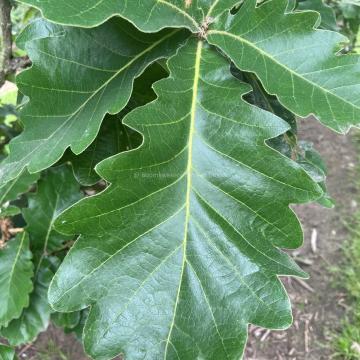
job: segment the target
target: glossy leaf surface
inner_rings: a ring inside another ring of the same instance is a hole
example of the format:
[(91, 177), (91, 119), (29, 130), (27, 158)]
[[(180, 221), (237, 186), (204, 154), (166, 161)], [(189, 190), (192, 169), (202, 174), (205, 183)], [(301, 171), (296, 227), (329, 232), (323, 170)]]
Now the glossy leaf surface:
[(343, 36), (335, 32), (314, 29), (319, 15), (315, 12), (284, 13), (288, 4), (287, 0), (271, 0), (256, 8), (256, 0), (246, 0), (236, 15), (226, 13), (212, 26), (208, 33), (207, 38), (210, 43), (220, 47), (234, 62), (241, 70), (256, 73), (268, 93), (276, 95), (282, 104), (294, 113), (302, 117), (313, 114), (325, 125), (339, 132), (346, 132), (351, 125), (358, 125), (360, 121), (360, 71), (359, 56), (334, 55), (340, 48), (340, 43), (347, 41)]
[(119, 15), (135, 24), (141, 30), (147, 32), (152, 32), (157, 31), (166, 27), (185, 27), (197, 33), (207, 17), (215, 17), (225, 10), (230, 9), (240, 0), (124, 0), (78, 0), (75, 2), (71, 0), (24, 0), (23, 2), (41, 9), (46, 18), (61, 24), (89, 27), (96, 26), (115, 15)]
[(26, 167), (33, 173), (47, 168), (58, 161), (68, 147), (76, 154), (83, 152), (94, 140), (106, 113), (116, 114), (126, 106), (131, 95), (134, 79), (142, 73), (147, 66), (159, 58), (166, 57), (174, 53), (181, 42), (187, 36), (185, 30), (165, 30), (155, 34), (142, 34), (126, 21), (116, 18), (95, 29), (80, 29), (53, 25), (43, 20), (35, 22), (34, 27), (29, 26), (21, 39), (33, 63), (32, 68), (21, 73), (17, 78), (17, 84), (21, 92), (29, 96), (30, 100), (21, 113), (21, 118), (25, 127), (24, 132), (10, 143), (10, 155), (0, 165), (0, 183), (5, 183), (16, 177)]
[(50, 287), (49, 300), (57, 311), (76, 311), (92, 305), (84, 331), (85, 350), (95, 359), (110, 359), (122, 352), (128, 359), (218, 359), (239, 359), (246, 341), (248, 323), (273, 328), (286, 328), (292, 321), (289, 299), (277, 275), (305, 275), (294, 262), (277, 247), (295, 248), (302, 243), (302, 232), (296, 216), (288, 207), (289, 203), (306, 202), (321, 196), (321, 190), (299, 165), (267, 146), (265, 140), (286, 132), (290, 127), (276, 116), (246, 103), (241, 97), (251, 89), (231, 75), (228, 62), (215, 50), (193, 38), (168, 63), (170, 77), (154, 84), (157, 100), (131, 112), (123, 122), (143, 134), (144, 142), (139, 149), (115, 156), (97, 166), (98, 173), (112, 184), (105, 191), (70, 208), (56, 222), (57, 229), (68, 234), (82, 233), (61, 266)]

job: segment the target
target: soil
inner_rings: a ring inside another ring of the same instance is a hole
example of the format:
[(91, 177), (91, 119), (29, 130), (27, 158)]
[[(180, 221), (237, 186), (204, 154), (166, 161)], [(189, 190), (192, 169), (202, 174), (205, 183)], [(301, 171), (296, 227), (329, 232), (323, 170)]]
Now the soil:
[(331, 358), (332, 352), (330, 345), (331, 337), (341, 326), (341, 321), (346, 314), (346, 307), (345, 300), (346, 296), (336, 284), (336, 277), (333, 270), (344, 261), (342, 249), (349, 237), (345, 222), (352, 218), (353, 214), (358, 211), (356, 179), (357, 156), (354, 141), (351, 135), (354, 131), (345, 136), (334, 133), (322, 126), (314, 118), (300, 121), (300, 139), (311, 141), (327, 163), (328, 169), (328, 190), (337, 203), (335, 209), (326, 209), (316, 204), (309, 204), (294, 207), (303, 225), (304, 231), (304, 246), (292, 254), (299, 259), (299, 264), (310, 274), (310, 279), (302, 282), (292, 278), (282, 279), (289, 293), (293, 307), (294, 325), (286, 331), (268, 331), (254, 327), (250, 328), (249, 342), (244, 360), (327, 360)]
[[(332, 333), (341, 327), (341, 320), (346, 314), (345, 295), (335, 284), (333, 268), (340, 265), (343, 258), (342, 248), (349, 236), (343, 220), (350, 218), (358, 209), (355, 180), (357, 163), (357, 154), (351, 135), (344, 136), (333, 133), (322, 126), (314, 119), (308, 119), (300, 122), (300, 139), (311, 141), (327, 162), (328, 168), (328, 189), (337, 204), (336, 210), (323, 209), (320, 205), (314, 204), (296, 206), (295, 209), (304, 227), (304, 246), (299, 250), (292, 253), (299, 260), (299, 264), (310, 274), (310, 279), (303, 282), (293, 279), (282, 279), (290, 295), (293, 305), (294, 325), (286, 331), (270, 331), (254, 327), (250, 327), (249, 341), (244, 359), (251, 360), (326, 360), (331, 357), (331, 349), (329, 345)], [(48, 331), (40, 335), (39, 339), (30, 347), (22, 350), (21, 359), (44, 360), (88, 360), (84, 354), (79, 343), (71, 336), (65, 336), (62, 331), (51, 327)], [(52, 355), (49, 351), (49, 344), (57, 349)]]

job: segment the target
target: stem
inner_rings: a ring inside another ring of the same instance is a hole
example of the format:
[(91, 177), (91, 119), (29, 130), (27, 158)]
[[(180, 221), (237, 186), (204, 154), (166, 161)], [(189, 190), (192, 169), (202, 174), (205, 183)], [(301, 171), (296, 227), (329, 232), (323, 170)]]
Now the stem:
[(9, 71), (11, 59), (12, 59), (12, 32), (11, 15), (11, 11), (12, 7), (9, 0), (0, 0), (0, 27), (1, 31), (0, 38), (0, 87), (5, 83), (6, 77)]

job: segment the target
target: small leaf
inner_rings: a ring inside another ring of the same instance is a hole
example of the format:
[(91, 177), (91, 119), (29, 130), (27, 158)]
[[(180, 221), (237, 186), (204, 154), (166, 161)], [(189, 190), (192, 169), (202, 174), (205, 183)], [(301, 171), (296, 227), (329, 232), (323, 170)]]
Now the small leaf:
[(225, 13), (208, 31), (207, 38), (210, 43), (220, 47), (223, 52), (231, 58), (240, 70), (256, 73), (268, 93), (276, 95), (281, 103), (291, 111), (301, 117), (306, 117), (310, 114), (314, 114), (322, 123), (338, 132), (346, 132), (350, 126), (358, 126), (360, 122), (360, 107), (358, 103), (360, 95), (360, 68), (359, 57), (354, 55), (335, 55), (336, 51), (340, 49), (340, 43), (345, 42), (346, 38), (335, 32), (313, 29), (318, 19), (318, 14), (310, 12), (284, 13), (288, 4), (287, 0), (271, 0), (256, 8), (255, 0), (246, 0), (236, 15)]
[(33, 266), (31, 260), (32, 255), (29, 249), (29, 238), (27, 233), (23, 232), (14, 239), (7, 242), (5, 248), (0, 251), (0, 326), (6, 326), (11, 320), (19, 317), (23, 309), (29, 305), (29, 294), (33, 288), (33, 284), (31, 280), (33, 273)]
[(56, 222), (57, 229), (68, 234), (81, 233), (80, 237), (70, 251), (53, 280), (49, 292), (49, 300), (55, 309), (63, 312), (76, 311), (91, 306), (83, 337), (86, 352), (96, 359), (110, 359), (122, 352), (126, 358), (137, 360), (146, 357), (153, 359), (233, 359), (241, 357), (246, 340), (248, 323), (277, 329), (288, 327), (292, 319), (289, 300), (277, 275), (306, 276), (278, 246), (293, 248), (302, 243), (302, 232), (296, 216), (289, 208), (289, 203), (305, 202), (320, 196), (321, 190), (299, 165), (267, 146), (265, 140), (286, 132), (290, 127), (275, 115), (248, 104), (242, 98), (251, 88), (231, 75), (228, 62), (214, 49), (193, 38), (168, 63), (170, 77), (155, 83), (154, 88), (158, 96), (157, 100), (135, 110), (125, 117), (124, 123), (145, 135), (141, 148), (105, 160), (97, 166), (98, 173), (112, 184), (103, 193), (83, 200), (63, 213)]
[[(102, 120), (107, 113), (115, 114), (122, 110), (128, 102), (132, 91), (134, 79), (140, 75), (148, 65), (158, 59), (171, 55), (188, 35), (185, 30), (164, 30), (155, 34), (143, 34), (126, 21), (116, 17), (95, 29), (84, 29), (64, 27), (59, 35), (59, 25), (53, 25), (43, 20), (35, 23), (34, 28), (28, 27), (22, 40), (33, 63), (33, 67), (21, 73), (16, 79), (20, 91), (29, 97), (30, 101), (21, 112), (21, 118), (25, 128), (23, 133), (10, 142), (10, 155), (0, 165), (0, 183), (4, 184), (17, 176), (26, 167), (33, 173), (46, 169), (60, 159), (66, 149), (70, 147), (75, 154), (80, 154), (93, 142), (99, 130)], [(56, 27), (53, 32), (49, 30), (52, 26)], [(51, 34), (51, 37), (43, 38), (46, 34)], [(39, 31), (39, 38), (35, 35)], [(41, 30), (45, 27), (46, 31)]]

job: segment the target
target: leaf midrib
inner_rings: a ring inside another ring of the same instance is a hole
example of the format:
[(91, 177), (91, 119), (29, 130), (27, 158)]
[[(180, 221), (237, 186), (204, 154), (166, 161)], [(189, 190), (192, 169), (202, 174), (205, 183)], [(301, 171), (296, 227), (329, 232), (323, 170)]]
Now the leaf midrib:
[[(23, 232), (17, 252), (11, 270), (9, 274), (8, 291), (9, 295), (10, 293), (10, 289), (12, 286), (12, 279), (14, 275), (15, 269), (19, 260), (21, 252), (23, 247), (24, 241), (26, 234), (27, 233)], [(9, 300), (12, 300), (12, 298), (10, 295), (8, 298), (7, 304), (7, 308), (9, 308)]]
[(174, 306), (173, 315), (169, 330), (168, 336), (166, 342), (164, 354), (164, 360), (167, 358), (167, 351), (175, 321), (182, 283), (182, 281), (187, 260), (186, 256), (188, 236), (188, 227), (190, 219), (190, 201), (192, 189), (192, 168), (193, 146), (193, 142), (195, 130), (195, 125), (198, 94), (198, 89), (200, 80), (201, 54), (202, 56), (203, 42), (198, 40), (195, 61), (195, 66), (193, 88), (193, 92), (191, 108), (191, 113), (189, 130), (188, 149), (187, 178), (187, 188), (185, 202), (185, 220), (184, 229), (183, 252), (183, 256), (179, 284)]

